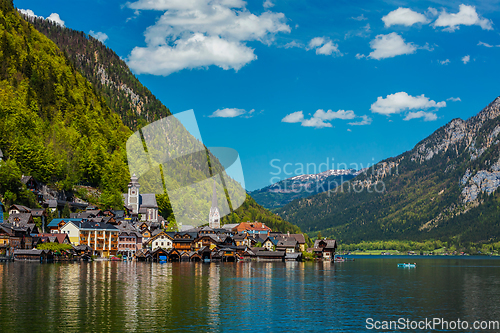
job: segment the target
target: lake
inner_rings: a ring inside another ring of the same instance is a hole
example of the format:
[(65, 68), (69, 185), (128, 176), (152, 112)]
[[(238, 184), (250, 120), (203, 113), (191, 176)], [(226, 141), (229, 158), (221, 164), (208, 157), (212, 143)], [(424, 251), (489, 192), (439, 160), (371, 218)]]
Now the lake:
[[(396, 321), (400, 318), (416, 321), (435, 318), (447, 321), (458, 321), (495, 320), (500, 320), (500, 260), (465, 260), (458, 258), (436, 259), (415, 259), (418, 268), (398, 268), (397, 264), (401, 259), (360, 259), (353, 262), (337, 263), (305, 263), (291, 262), (281, 263), (249, 262), (209, 264), (193, 263), (175, 263), (107, 262), (43, 264), (27, 262), (0, 263), (0, 332), (242, 332), (325, 331), (352, 332), (367, 331), (367, 318), (372, 318), (371, 322)], [(475, 331), (469, 328), (454, 331)]]

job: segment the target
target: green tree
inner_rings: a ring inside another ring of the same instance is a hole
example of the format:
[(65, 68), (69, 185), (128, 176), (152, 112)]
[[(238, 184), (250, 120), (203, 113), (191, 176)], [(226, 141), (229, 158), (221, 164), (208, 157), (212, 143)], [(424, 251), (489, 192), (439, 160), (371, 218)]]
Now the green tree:
[(55, 253), (61, 253), (62, 251), (69, 250), (73, 248), (72, 245), (68, 244), (61, 244), (53, 242), (49, 243), (46, 243), (38, 244), (36, 248), (39, 250), (51, 250)]
[(66, 203), (61, 214), (61, 217), (64, 218), (70, 218), (70, 212), (71, 214), (70, 208), (68, 203)]

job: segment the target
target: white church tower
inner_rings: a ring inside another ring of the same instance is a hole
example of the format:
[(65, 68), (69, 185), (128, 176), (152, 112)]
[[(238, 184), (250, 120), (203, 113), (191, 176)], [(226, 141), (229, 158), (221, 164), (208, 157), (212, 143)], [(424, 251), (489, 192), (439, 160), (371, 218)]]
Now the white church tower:
[(132, 213), (134, 214), (138, 214), (139, 210), (139, 203), (140, 205), (139, 198), (140, 198), (139, 193), (140, 184), (138, 183), (138, 179), (134, 173), (128, 185), (128, 195), (126, 205), (132, 208)]
[(216, 229), (220, 228), (220, 213), (218, 207), (216, 188), (216, 184), (214, 179), (213, 187), (213, 191), (212, 204), (209, 215), (209, 227), (213, 229)]

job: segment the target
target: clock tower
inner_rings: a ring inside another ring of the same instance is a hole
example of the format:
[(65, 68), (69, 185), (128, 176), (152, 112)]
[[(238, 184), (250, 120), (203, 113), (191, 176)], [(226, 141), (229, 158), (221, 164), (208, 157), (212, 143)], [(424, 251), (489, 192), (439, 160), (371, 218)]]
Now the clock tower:
[(139, 197), (140, 199), (139, 193), (140, 183), (139, 185), (138, 179), (135, 174), (133, 174), (130, 181), (128, 185), (128, 196), (127, 200), (126, 205), (132, 208), (132, 213), (134, 214), (138, 214), (139, 208)]

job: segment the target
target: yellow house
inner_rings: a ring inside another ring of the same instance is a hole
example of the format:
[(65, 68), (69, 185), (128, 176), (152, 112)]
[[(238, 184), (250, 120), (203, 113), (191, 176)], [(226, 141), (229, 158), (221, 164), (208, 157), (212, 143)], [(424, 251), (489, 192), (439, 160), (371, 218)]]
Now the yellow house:
[(72, 222), (71, 221), (67, 223), (62, 227), (61, 226), (60, 232), (68, 234), (71, 244), (76, 246), (80, 244), (80, 228)]

